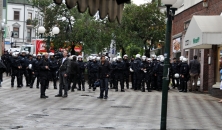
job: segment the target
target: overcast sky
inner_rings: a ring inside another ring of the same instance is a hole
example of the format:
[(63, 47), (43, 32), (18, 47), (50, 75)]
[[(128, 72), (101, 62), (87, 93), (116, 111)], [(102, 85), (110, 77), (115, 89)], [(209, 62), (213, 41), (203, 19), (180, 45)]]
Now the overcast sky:
[(152, 1), (150, 0), (131, 0), (131, 2), (136, 4), (138, 5)]

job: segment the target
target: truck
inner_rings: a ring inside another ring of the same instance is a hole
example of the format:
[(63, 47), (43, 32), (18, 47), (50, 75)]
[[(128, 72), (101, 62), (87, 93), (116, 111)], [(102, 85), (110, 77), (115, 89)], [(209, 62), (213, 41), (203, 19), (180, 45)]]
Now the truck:
[[(45, 43), (44, 39), (36, 39), (32, 40), (31, 44), (22, 45), (21, 47), (21, 51), (19, 52), (26, 51), (27, 51), (31, 54), (43, 54), (47, 52), (46, 47), (46, 41)], [(55, 51), (50, 48), (50, 52), (54, 52)]]

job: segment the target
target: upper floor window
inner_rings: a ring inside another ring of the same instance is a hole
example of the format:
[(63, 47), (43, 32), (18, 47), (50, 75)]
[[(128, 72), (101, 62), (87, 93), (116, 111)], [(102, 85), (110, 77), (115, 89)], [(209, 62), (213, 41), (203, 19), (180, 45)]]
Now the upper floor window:
[(14, 20), (18, 20), (19, 22), (20, 12), (18, 11), (14, 11)]
[(32, 13), (29, 12), (28, 15), (28, 19), (31, 19), (32, 21)]
[(185, 22), (184, 23), (184, 30), (187, 30), (189, 26), (190, 22), (190, 20)]

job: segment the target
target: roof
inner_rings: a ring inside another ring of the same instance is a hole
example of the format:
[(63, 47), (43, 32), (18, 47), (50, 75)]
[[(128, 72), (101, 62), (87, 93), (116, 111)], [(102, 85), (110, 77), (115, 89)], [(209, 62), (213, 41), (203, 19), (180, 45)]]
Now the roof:
[(184, 44), (183, 48), (185, 49), (190, 48), (195, 49), (193, 48), (205, 49), (203, 48), (208, 49), (212, 47), (212, 45), (221, 45), (222, 43), (222, 38), (221, 40), (222, 34), (222, 25), (221, 27), (222, 20), (222, 16), (217, 16), (219, 15), (214, 16), (210, 15), (212, 16), (193, 16), (185, 35), (183, 44)]
[(222, 25), (221, 27), (222, 20), (222, 16), (215, 15), (217, 16), (193, 16), (192, 21), (193, 23), (194, 21), (196, 26), (197, 25), (201, 31), (202, 32), (222, 32)]

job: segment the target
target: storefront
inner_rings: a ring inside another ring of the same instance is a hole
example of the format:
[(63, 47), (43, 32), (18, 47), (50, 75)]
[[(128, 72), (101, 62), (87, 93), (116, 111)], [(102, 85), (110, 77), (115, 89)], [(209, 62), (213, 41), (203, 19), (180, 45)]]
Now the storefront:
[(222, 16), (193, 16), (184, 38), (183, 41), (183, 49), (196, 50), (200, 52), (201, 59), (200, 57), (201, 69), (201, 75), (200, 73), (201, 85), (202, 89), (203, 89), (207, 87), (208, 89), (218, 82), (220, 82), (220, 77), (219, 68), (222, 67), (222, 25), (221, 27), (222, 21)]

